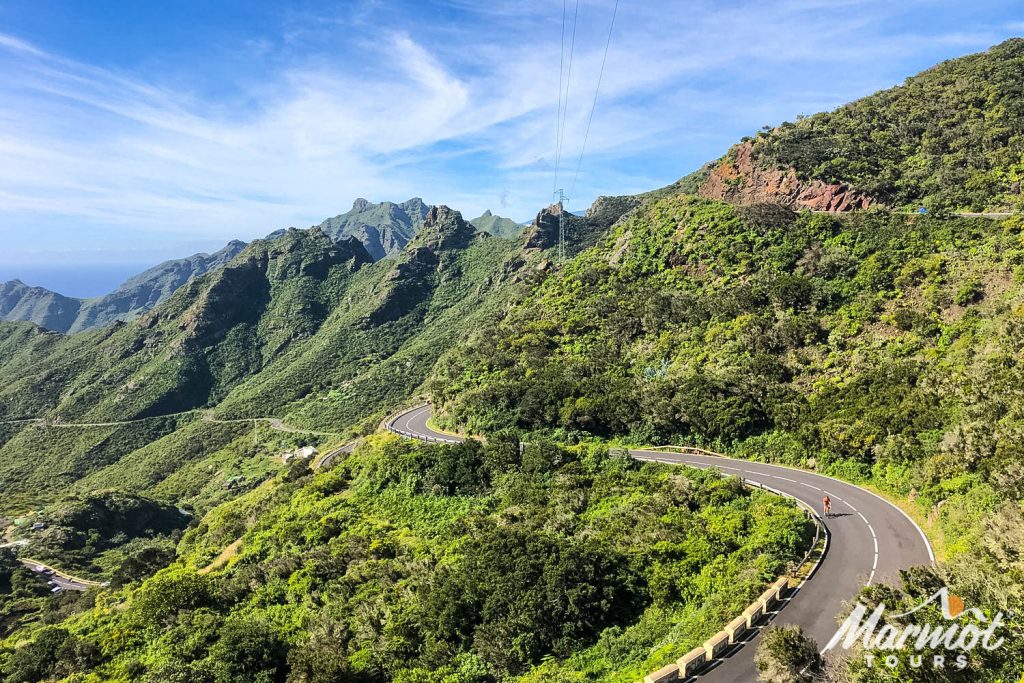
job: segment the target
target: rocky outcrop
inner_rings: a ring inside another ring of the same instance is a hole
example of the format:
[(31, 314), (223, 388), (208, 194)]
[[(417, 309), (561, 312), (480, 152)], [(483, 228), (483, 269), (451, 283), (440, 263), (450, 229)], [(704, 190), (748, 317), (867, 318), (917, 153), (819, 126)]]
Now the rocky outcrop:
[(416, 245), (421, 245), (434, 250), (445, 250), (466, 248), (480, 233), (470, 224), (464, 221), (460, 212), (444, 205), (431, 207), (427, 212), (420, 232), (412, 242)]
[[(597, 240), (613, 225), (640, 203), (640, 198), (628, 196), (609, 197), (603, 196), (598, 198), (582, 217), (567, 211), (564, 215), (567, 249), (567, 253), (574, 254), (596, 244)], [(559, 222), (563, 209), (558, 203), (541, 210), (527, 231), (525, 244), (525, 248), (547, 249), (557, 246), (559, 234)]]
[(867, 208), (877, 203), (874, 199), (855, 190), (844, 184), (830, 184), (817, 180), (800, 180), (794, 169), (762, 168), (753, 155), (753, 148), (751, 142), (744, 142), (734, 147), (726, 157), (710, 171), (698, 191), (701, 196), (740, 205), (767, 203), (777, 203), (796, 209), (807, 209), (821, 211), (840, 212)]
[[(553, 204), (540, 211), (526, 233), (525, 247), (544, 250), (557, 246), (559, 235), (559, 224), (563, 209), (559, 204)], [(566, 213), (566, 220), (570, 220), (576, 216)]]
[(487, 235), (479, 232), (470, 224), (464, 221), (460, 212), (442, 205), (430, 208), (417, 235), (396, 258), (393, 268), (382, 281), (383, 287), (376, 307), (360, 324), (364, 329), (382, 325), (405, 316), (429, 299), (440, 278), (439, 273), (447, 272), (459, 253), (477, 239), (488, 239)]

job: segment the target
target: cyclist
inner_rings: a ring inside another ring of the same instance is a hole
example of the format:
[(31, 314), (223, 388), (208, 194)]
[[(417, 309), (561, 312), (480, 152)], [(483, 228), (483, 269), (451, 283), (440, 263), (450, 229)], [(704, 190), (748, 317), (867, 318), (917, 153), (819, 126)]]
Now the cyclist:
[(823, 499), (823, 506), (824, 514), (826, 517), (830, 516), (831, 505), (831, 501), (830, 497), (826, 494)]

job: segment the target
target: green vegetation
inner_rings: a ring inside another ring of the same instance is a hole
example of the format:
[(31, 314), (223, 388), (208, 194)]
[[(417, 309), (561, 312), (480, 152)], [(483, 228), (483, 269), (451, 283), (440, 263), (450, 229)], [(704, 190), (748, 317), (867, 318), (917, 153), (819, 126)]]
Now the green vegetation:
[[(441, 359), (431, 386), (443, 425), (487, 433), (509, 427), (570, 441), (599, 437), (637, 443), (705, 444), (743, 456), (810, 468), (874, 487), (906, 503), (942, 542), (952, 569), (967, 562), (986, 575), (1016, 577), (984, 546), (994, 520), (1019, 510), (1024, 493), (1020, 484), (1024, 419), (1017, 397), (1024, 351), (1024, 230), (1020, 220), (914, 217), (877, 211), (840, 217), (759, 206), (741, 208), (678, 194), (655, 202), (618, 225), (604, 241), (547, 279), (531, 297)], [(961, 584), (954, 573), (952, 586), (985, 605), (1003, 604), (1019, 577)]]
[(524, 261), (515, 242), (480, 236), (454, 212), (443, 208), (399, 257), (374, 264), (355, 238), (336, 244), (319, 230), (290, 231), (274, 240), (254, 242), (225, 268), (188, 282), (161, 306), (132, 323), (64, 338), (18, 324), (0, 325), (0, 367), (7, 381), (0, 391), (0, 418), (46, 417), (57, 421), (94, 423), (127, 420), (216, 406), (220, 417), (245, 418), (294, 415), (296, 424), (324, 431), (339, 431), (386, 405), (402, 400), (421, 383), (437, 355), (461, 334), (474, 315), (493, 314), (513, 290)]
[[(327, 450), (354, 433), (372, 428), (384, 412), (407, 397), (420, 385), (441, 352), (463, 336), (476, 318), (492, 316), (531, 277), (518, 274), (527, 263), (514, 242), (479, 235), (453, 212), (441, 208), (403, 255), (375, 264), (355, 239), (336, 244), (318, 230), (287, 232), (270, 241), (253, 243), (227, 267), (191, 281), (138, 321), (64, 338), (24, 323), (0, 323), (0, 369), (6, 381), (0, 391), (0, 420), (43, 418), (41, 422), (0, 422), (0, 511), (9, 534), (32, 542), (20, 552), (52, 560), (56, 566), (118, 585), (136, 583), (173, 560), (180, 529), (158, 525), (135, 528), (107, 515), (69, 514), (88, 500), (133, 500), (141, 521), (146, 510), (184, 508), (198, 516), (240, 495), (265, 491), (261, 486), (279, 470), (287, 476), (303, 463), (283, 469), (280, 454), (306, 444)], [(8, 625), (61, 621), (51, 613), (83, 608), (72, 598), (19, 597), (3, 601), (18, 614)], [(248, 418), (284, 417), (286, 432)], [(42, 532), (21, 531), (36, 523), (49, 524)]]
[(360, 241), (374, 261), (399, 254), (423, 226), (430, 207), (419, 198), (414, 198), (398, 204), (387, 201), (375, 204), (360, 198), (355, 201), (351, 210), (346, 213), (327, 219), (318, 227), (335, 240), (353, 237)]
[(805, 636), (800, 626), (773, 626), (765, 629), (757, 646), (755, 661), (759, 674), (759, 680), (765, 683), (810, 683), (817, 680), (824, 666), (817, 645)]
[[(449, 209), (438, 211), (404, 254), (375, 264), (355, 239), (336, 244), (318, 230), (288, 232), (271, 241), (252, 243), (227, 267), (189, 282), (158, 308), (132, 323), (63, 338), (23, 323), (0, 323), (0, 368), (6, 381), (0, 389), (0, 419), (47, 418), (48, 424), (0, 424), (0, 512), (19, 513), (54, 500), (66, 492), (115, 488), (206, 509), (226, 498), (224, 487), (233, 482), (232, 494), (258, 483), (277, 468), (268, 455), (284, 451), (280, 435), (262, 427), (253, 441), (248, 417), (280, 417), (295, 427), (343, 434), (362, 421), (368, 426), (421, 385), (435, 360), (480, 318), (493, 316), (521, 285), (518, 272), (526, 263), (513, 241), (481, 237)], [(99, 426), (63, 427), (67, 422), (95, 424)], [(236, 423), (215, 422), (208, 418), (242, 420)], [(128, 424), (102, 424), (142, 419)]]
[[(802, 553), (813, 530), (798, 509), (771, 495), (750, 491), (715, 474), (640, 463), (598, 447), (563, 448), (538, 442), (521, 450), (514, 436), (495, 437), (487, 445), (427, 446), (382, 436), (371, 440), (330, 471), (314, 475), (300, 462), (259, 488), (213, 510), (184, 534), (175, 563), (148, 579), (98, 597), (97, 608), (76, 614), (55, 627), (38, 622), (4, 642), (0, 663), (6, 681), (37, 681), (90, 672), (100, 681), (410, 681), (576, 680), (633, 681), (653, 666), (679, 655), (720, 627), (722, 619), (747, 602)], [(238, 550), (221, 569), (197, 574), (230, 544)]]
[(494, 215), (488, 210), (482, 215), (468, 222), (482, 232), (486, 232), (496, 237), (515, 238), (524, 232), (525, 226), (511, 219)]
[[(584, 217), (568, 216), (569, 261), (550, 263), (560, 224), (555, 209), (544, 210), (522, 240), (482, 235), (448, 208), (357, 202), (352, 211), (308, 231), (288, 230), (248, 246), (226, 266), (192, 280), (139, 319), (65, 338), (24, 323), (0, 323), (0, 510), (17, 530), (40, 519), (52, 525), (42, 532), (18, 532), (38, 552), (114, 582), (110, 589), (57, 598), (6, 553), (0, 554), (0, 665), (5, 680), (477, 683), (496, 681), (634, 681), (715, 633), (805, 547), (808, 524), (790, 504), (716, 476), (634, 463), (606, 443), (707, 445), (740, 456), (804, 467), (873, 487), (904, 505), (939, 542), (945, 561), (935, 572), (909, 572), (901, 589), (873, 586), (864, 599), (909, 605), (942, 581), (974, 607), (1024, 614), (1024, 438), (1024, 220), (956, 217), (945, 210), (1019, 207), (1022, 157), (1020, 78), (1024, 41), (1014, 39), (986, 53), (939, 65), (896, 89), (762, 133), (748, 143), (761, 170), (792, 169), (802, 179), (844, 184), (900, 209), (925, 204), (928, 216), (874, 209), (847, 215), (796, 213), (771, 203), (738, 207), (693, 196), (711, 179), (736, 190), (744, 178), (715, 176), (714, 165), (647, 196), (602, 198)], [(376, 435), (326, 473), (274, 457), (306, 442), (324, 448), (372, 431), (383, 414), (427, 387), (442, 426), (484, 433), (488, 443), (432, 448)], [(973, 657), (966, 672), (849, 670), (852, 680), (1016, 680), (1024, 654), (1024, 632), (1016, 617), (1005, 648)], [(815, 658), (800, 633), (781, 629), (766, 636), (759, 658), (766, 676), (788, 681)], [(254, 418), (277, 418), (302, 432), (275, 430)], [(379, 226), (411, 225), (408, 234), (381, 234)]]
[(32, 530), (28, 525), (18, 528), (15, 537), (27, 541), (21, 553), (28, 557), (56, 565), (79, 576), (100, 578), (111, 574), (117, 583), (126, 583), (146, 576), (169, 563), (174, 556), (174, 548), (181, 532), (189, 522), (190, 515), (174, 507), (135, 495), (114, 491), (102, 491), (80, 496), (71, 496), (45, 508), (31, 519), (45, 528)]
[(30, 287), (17, 280), (0, 284), (0, 319), (11, 321), (27, 321), (49, 330), (65, 333), (75, 333), (108, 325), (118, 321), (129, 320), (147, 311), (166, 299), (189, 279), (219, 268), (228, 263), (245, 247), (245, 243), (235, 240), (213, 254), (196, 254), (186, 258), (167, 261), (130, 278), (109, 294), (90, 299), (67, 297), (40, 287)]
[(1021, 182), (1024, 178), (1024, 96), (1019, 77), (1024, 67), (1024, 38), (1008, 40), (987, 52), (947, 61), (907, 80), (903, 85), (856, 101), (831, 112), (818, 114), (759, 133), (753, 141), (754, 156), (764, 165), (795, 168), (800, 177), (847, 184), (893, 206), (975, 211), (1022, 206)]
[(17, 560), (13, 550), (0, 547), (0, 643), (20, 629), (46, 623), (58, 623), (93, 606), (92, 596), (72, 591), (54, 595), (49, 585), (36, 574)]

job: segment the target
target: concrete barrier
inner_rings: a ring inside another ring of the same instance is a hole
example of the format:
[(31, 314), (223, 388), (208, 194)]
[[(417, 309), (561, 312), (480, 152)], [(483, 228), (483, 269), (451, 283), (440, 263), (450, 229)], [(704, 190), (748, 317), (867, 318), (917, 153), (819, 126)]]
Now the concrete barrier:
[(785, 595), (788, 589), (789, 583), (789, 579), (786, 577), (781, 577), (772, 584), (772, 590), (775, 590), (777, 594), (777, 599), (781, 600)]
[[(635, 683), (663, 683), (685, 680), (694, 675), (719, 657), (734, 643), (738, 642), (744, 633), (782, 601), (789, 589), (789, 578), (784, 576), (778, 579), (754, 602), (720, 632), (708, 639), (702, 647), (696, 648), (677, 660), (676, 664), (666, 666)], [(792, 575), (797, 576), (800, 568), (808, 564), (819, 543), (820, 534), (824, 533), (826, 551), (830, 542), (827, 530), (813, 509), (795, 497), (763, 484), (744, 480), (744, 485), (757, 487), (774, 494), (794, 500), (815, 523), (815, 533), (813, 542), (804, 557), (797, 564)], [(704, 455), (720, 456), (721, 454), (696, 448), (663, 446), (653, 447), (647, 450), (673, 450), (677, 452)], [(821, 557), (802, 580), (806, 580), (813, 574)]]
[(705, 647), (701, 646), (693, 649), (689, 653), (678, 659), (676, 663), (679, 668), (680, 679), (685, 679), (695, 674), (708, 663)]
[(764, 613), (764, 609), (760, 602), (755, 602), (746, 609), (742, 614), (748, 628), (752, 628), (757, 621)]
[(720, 656), (725, 649), (727, 649), (731, 642), (729, 633), (725, 631), (721, 631), (710, 638), (704, 643), (704, 647), (706, 654), (706, 660), (710, 662)]
[(725, 626), (724, 631), (729, 635), (729, 643), (732, 644), (737, 642), (742, 639), (742, 636), (748, 627), (746, 618), (742, 615), (735, 618)]
[(778, 602), (778, 590), (770, 589), (766, 591), (758, 598), (756, 602), (762, 609), (764, 613), (770, 612)]
[(679, 674), (680, 668), (674, 664), (670, 664), (646, 676), (643, 680), (644, 683), (677, 683), (680, 679)]

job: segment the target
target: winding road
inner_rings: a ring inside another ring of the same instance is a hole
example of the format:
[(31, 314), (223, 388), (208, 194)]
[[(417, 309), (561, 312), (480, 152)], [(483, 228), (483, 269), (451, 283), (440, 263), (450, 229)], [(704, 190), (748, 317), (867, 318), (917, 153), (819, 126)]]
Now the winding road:
[[(832, 500), (832, 515), (824, 520), (831, 538), (829, 548), (813, 577), (784, 599), (784, 607), (774, 615), (773, 623), (799, 625), (823, 647), (836, 631), (844, 601), (853, 600), (864, 585), (897, 579), (899, 570), (934, 562), (934, 554), (922, 530), (900, 509), (872, 492), (842, 481), (803, 470), (718, 456), (685, 454), (640, 449), (629, 451), (634, 459), (703, 468), (713, 468), (795, 497), (818, 510), (826, 492)], [(756, 648), (742, 646), (758, 638), (759, 630), (754, 630), (738, 645), (732, 648), (711, 668), (688, 680), (704, 680), (725, 683), (751, 683), (757, 680), (753, 657)], [(459, 443), (463, 438), (439, 432), (429, 426), (430, 405), (409, 410), (389, 419), (386, 425), (389, 430), (403, 436), (438, 443)]]
[(84, 591), (91, 587), (104, 586), (108, 584), (77, 577), (70, 575), (42, 562), (28, 558), (18, 558), (20, 562), (27, 568), (44, 578), (48, 583), (63, 590)]

